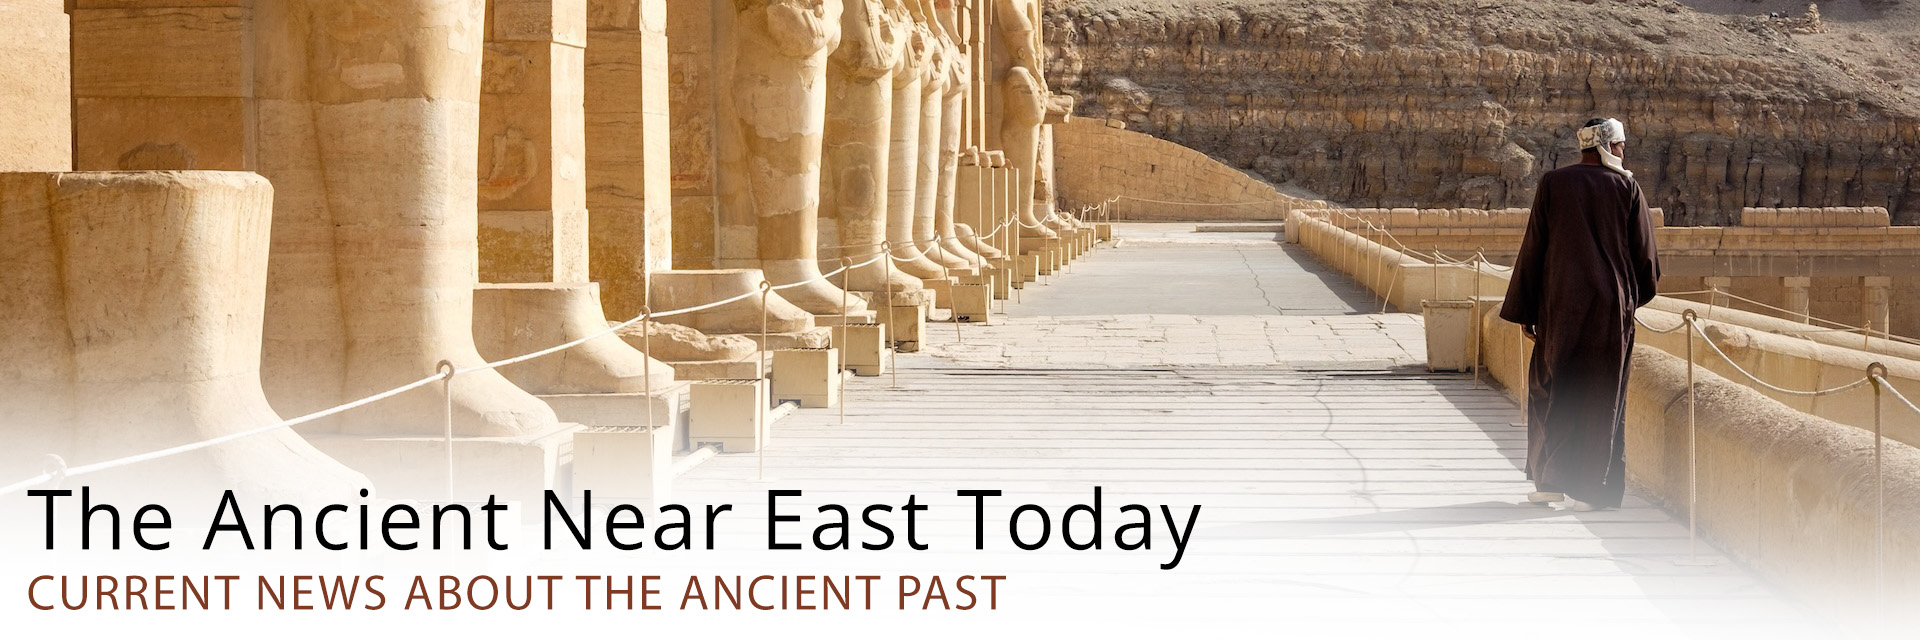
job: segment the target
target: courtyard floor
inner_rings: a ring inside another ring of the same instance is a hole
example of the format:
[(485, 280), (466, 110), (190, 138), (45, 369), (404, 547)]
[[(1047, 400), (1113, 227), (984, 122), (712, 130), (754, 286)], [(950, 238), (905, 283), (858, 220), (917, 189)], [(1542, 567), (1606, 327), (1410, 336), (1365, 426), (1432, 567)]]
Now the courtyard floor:
[[(1378, 300), (1266, 233), (1192, 233), (1193, 225), (1118, 225), (1119, 246), (1096, 251), (1064, 273), (1025, 290), (991, 326), (930, 324), (924, 352), (898, 356), (899, 375), (852, 380), (844, 409), (804, 409), (776, 424), (765, 455), (721, 455), (679, 479), (676, 502), (729, 501), (750, 513), (764, 509), (766, 488), (805, 489), (794, 505), (900, 503), (910, 494), (931, 507), (920, 523), (936, 554), (961, 571), (1007, 575), (1003, 607), (1072, 600), (1123, 611), (1153, 611), (1170, 593), (1212, 604), (1181, 613), (1214, 622), (1364, 625), (1436, 635), (1563, 628), (1632, 632), (1644, 637), (1709, 637), (1753, 631), (1826, 635), (1799, 607), (1702, 541), (1697, 554), (1712, 566), (1690, 566), (1686, 523), (1634, 496), (1618, 511), (1577, 513), (1520, 502), (1531, 487), (1522, 474), (1525, 437), (1515, 405), (1466, 375), (1427, 373), (1420, 318), (1379, 312)], [(1042, 551), (1019, 552), (1007, 541), (1007, 514), (1022, 502), (1047, 507), (1057, 521), (1067, 505), (1089, 503), (1101, 486), (1106, 530), (1115, 529), (1119, 504), (1169, 505), (1182, 522), (1191, 504), (1205, 507), (1179, 567), (1160, 572), (1174, 550), (1159, 538), (1151, 551), (1069, 551), (1057, 541)], [(986, 510), (985, 553), (973, 552), (973, 502), (953, 494), (960, 489), (1002, 489)], [(925, 564), (922, 557), (877, 552), (859, 563), (878, 572)], [(791, 538), (804, 539), (812, 524), (795, 524)]]

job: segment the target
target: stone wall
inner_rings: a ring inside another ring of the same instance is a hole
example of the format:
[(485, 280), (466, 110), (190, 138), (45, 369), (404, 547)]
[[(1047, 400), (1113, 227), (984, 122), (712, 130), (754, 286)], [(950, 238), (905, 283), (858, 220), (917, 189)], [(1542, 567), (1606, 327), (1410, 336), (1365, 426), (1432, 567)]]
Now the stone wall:
[[(1874, 602), (1876, 498), (1871, 454), (1871, 391), (1863, 388), (1817, 400), (1761, 393), (1703, 345), (1697, 345), (1695, 420), (1688, 420), (1684, 334), (1640, 330), (1629, 390), (1626, 441), (1629, 479), (1639, 494), (1683, 514), (1689, 509), (1689, 434), (1698, 425), (1699, 532), (1716, 546), (1826, 612), (1861, 620), (1862, 604)], [(1475, 298), (1479, 320), (1465, 344), (1474, 345), (1484, 379), (1503, 386), (1514, 401), (1523, 403), (1531, 345), (1517, 326), (1498, 319), (1499, 294), (1473, 297), (1474, 282), (1382, 246), (1301, 212), (1291, 216), (1289, 238), (1398, 306), (1416, 308), (1420, 300), (1438, 295), (1450, 299)], [(1719, 321), (1702, 321), (1703, 331), (1743, 367), (1781, 386), (1800, 389), (1826, 388), (1861, 378), (1868, 360), (1887, 362), (1896, 388), (1920, 391), (1920, 361), (1892, 358), (1776, 335), (1734, 323), (1741, 320), (1769, 325), (1784, 322), (1721, 309)], [(1886, 528), (1885, 565), (1890, 602), (1920, 596), (1920, 448), (1920, 416), (1890, 405), (1885, 446)], [(1683, 303), (1662, 298), (1640, 314), (1654, 328), (1677, 327)], [(1504, 276), (1483, 274), (1482, 290), (1504, 291)]]
[(1907, 225), (1920, 220), (1920, 119), (1910, 100), (1799, 46), (1787, 32), (1696, 12), (1671, 1), (1593, 2), (1490, 0), (1469, 11), (1443, 0), (1280, 2), (1269, 0), (1053, 0), (1049, 5), (1050, 74), (1058, 90), (1076, 95), (1080, 117), (1121, 119), (1136, 131), (1180, 143), (1285, 186), (1292, 185), (1348, 205), (1393, 207), (1445, 201), (1480, 208), (1526, 206), (1543, 171), (1578, 161), (1574, 127), (1597, 115), (1623, 118), (1631, 137), (1627, 158), (1656, 206), (1665, 207), (1677, 224), (1730, 224), (1744, 206), (1882, 206)]
[[(1706, 301), (1703, 291), (1713, 288), (1760, 304), (1722, 296), (1718, 304), (1805, 322), (1805, 315), (1861, 328), (1871, 322), (1875, 332), (1920, 336), (1920, 266), (1920, 227), (1888, 226), (1883, 208), (1746, 209), (1743, 215), (1755, 225), (1719, 227), (1661, 227), (1656, 230), (1662, 261), (1661, 292)], [(1436, 251), (1460, 260), (1481, 252), (1496, 264), (1510, 264), (1517, 253), (1529, 214), (1526, 209), (1340, 209), (1323, 217), (1336, 225), (1421, 254)], [(1665, 214), (1655, 208), (1656, 225), (1664, 225)], [(1770, 310), (1761, 304), (1790, 311)]]
[[(1689, 423), (1685, 361), (1661, 349), (1645, 346), (1636, 348), (1628, 393), (1626, 451), (1629, 480), (1638, 493), (1680, 514), (1689, 511), (1689, 434), (1698, 425), (1698, 522), (1701, 535), (1717, 547), (1819, 609), (1842, 619), (1871, 620), (1864, 609), (1874, 601), (1875, 495), (1872, 471), (1872, 436), (1868, 432), (1797, 411), (1715, 373), (1696, 369), (1694, 420)], [(1920, 592), (1920, 473), (1920, 450), (1899, 442), (1888, 442), (1885, 451), (1886, 521), (1885, 568), (1889, 602), (1909, 601)], [(1482, 359), (1486, 376), (1504, 386), (1519, 401), (1531, 348), (1516, 326), (1497, 319), (1497, 300), (1483, 306)]]
[[(1693, 309), (1702, 318), (1701, 327), (1731, 357), (1731, 363), (1708, 350), (1704, 344), (1696, 344), (1695, 362), (1742, 384), (1750, 383), (1733, 365), (1754, 373), (1773, 385), (1792, 390), (1832, 389), (1861, 379), (1869, 362), (1883, 362), (1889, 367), (1889, 378), (1898, 388), (1920, 391), (1920, 346), (1867, 338), (1757, 314), (1661, 296), (1639, 313), (1642, 321), (1654, 327), (1676, 327), (1684, 310)], [(1383, 298), (1395, 310), (1419, 313), (1423, 299), (1486, 300), (1495, 305), (1508, 287), (1508, 273), (1498, 268), (1431, 263), (1383, 245), (1361, 232), (1347, 231), (1317, 217), (1331, 212), (1296, 211), (1289, 223), (1287, 237)], [(1856, 389), (1842, 394), (1811, 398), (1752, 387), (1798, 410), (1866, 430), (1874, 428), (1870, 390)], [(1920, 415), (1895, 412), (1887, 414), (1884, 426), (1888, 437), (1920, 447)], [(1683, 337), (1642, 329), (1638, 341), (1684, 357), (1688, 345)]]
[(1079, 118), (1054, 127), (1057, 194), (1064, 210), (1075, 211), (1081, 206), (1095, 205), (1114, 197), (1122, 197), (1111, 209), (1115, 220), (1283, 220), (1293, 208), (1325, 206), (1308, 200), (1287, 196), (1262, 180), (1191, 149), (1147, 135), (1128, 131), (1105, 120)]

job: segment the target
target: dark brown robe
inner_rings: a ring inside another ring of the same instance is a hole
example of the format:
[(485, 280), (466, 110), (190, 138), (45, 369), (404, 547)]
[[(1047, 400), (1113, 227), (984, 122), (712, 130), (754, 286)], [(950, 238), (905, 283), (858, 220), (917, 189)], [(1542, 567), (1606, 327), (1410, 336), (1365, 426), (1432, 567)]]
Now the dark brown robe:
[(1549, 172), (1542, 178), (1501, 313), (1503, 320), (1533, 327), (1536, 334), (1529, 375), (1527, 474), (1540, 491), (1560, 492), (1596, 507), (1619, 507), (1625, 490), (1624, 435), (1625, 396), (1635, 332), (1634, 311), (1654, 298), (1659, 271), (1652, 220), (1641, 189), (1635, 180), (1597, 164), (1578, 164)]

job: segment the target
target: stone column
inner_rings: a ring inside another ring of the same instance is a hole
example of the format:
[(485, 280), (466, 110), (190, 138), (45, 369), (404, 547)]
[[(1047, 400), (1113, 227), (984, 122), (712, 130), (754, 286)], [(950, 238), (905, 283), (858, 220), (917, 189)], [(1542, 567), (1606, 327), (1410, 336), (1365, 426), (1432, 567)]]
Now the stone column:
[(915, 246), (934, 262), (954, 272), (969, 273), (974, 269), (971, 263), (944, 250), (940, 240), (937, 218), (942, 202), (951, 199), (951, 185), (944, 180), (947, 157), (944, 151), (947, 95), (952, 83), (955, 50), (926, 0), (918, 0), (922, 9), (916, 16), (932, 33), (930, 64), (924, 68), (919, 149), (920, 154), (917, 178), (913, 236)]
[(487, 35), (482, 78), (479, 159), (480, 281), (585, 283), (588, 279), (588, 219), (584, 163), (586, 138), (583, 112), (586, 33), (586, 0), (487, 0)]
[[(842, 18), (842, 42), (828, 60), (828, 102), (823, 169), (822, 258), (835, 259), (843, 256), (857, 264), (878, 256), (887, 237), (887, 213), (889, 193), (889, 150), (892, 134), (893, 74), (906, 48), (906, 33), (897, 22), (906, 15), (900, 0), (848, 0)], [(923, 289), (920, 280), (882, 261), (853, 271), (848, 282), (851, 289), (872, 294), (878, 292), (912, 293)]]
[(1892, 289), (1892, 276), (1869, 276), (1862, 279), (1863, 295), (1863, 323), (1877, 333), (1889, 332), (1890, 328), (1890, 320)]
[(1003, 118), (1002, 139), (1006, 146), (1009, 164), (1016, 177), (1012, 187), (1013, 213), (1021, 229), (1018, 236), (1027, 239), (1057, 239), (1057, 232), (1040, 224), (1033, 207), (1034, 177), (1038, 165), (1039, 133), (1046, 114), (1044, 93), (1036, 76), (1025, 67), (1014, 67), (1008, 72), (1004, 95), (1006, 99)]
[[(249, 431), (281, 421), (259, 384), (262, 313), (266, 291), (272, 187), (258, 175), (232, 172), (145, 172), (137, 173), (0, 173), (0, 288), (0, 412), (0, 474), (13, 479), (41, 471), (40, 455), (57, 454), (70, 465), (90, 464)], [(157, 498), (232, 489), (253, 498), (311, 504), (349, 499), (371, 484), (286, 429), (88, 477), (85, 482)], [(16, 147), (0, 145), (0, 155), (12, 154)]]
[(972, 150), (961, 155), (956, 180), (956, 196), (953, 217), (955, 231), (962, 246), (993, 267), (1004, 256), (991, 245), (991, 235), (997, 224), (993, 221), (994, 187), (993, 169), (987, 166), (986, 154)]
[(822, 273), (818, 260), (821, 162), (826, 115), (826, 70), (828, 54), (839, 44), (843, 0), (741, 0), (720, 13), (721, 67), (726, 88), (717, 110), (725, 131), (720, 137), (720, 167), (727, 180), (721, 183), (721, 227), (719, 247), (722, 266), (761, 268), (773, 285), (806, 284), (781, 291), (782, 297), (815, 315), (839, 317), (865, 313), (865, 304), (858, 298), (849, 298), (836, 284), (819, 280)]
[(942, 114), (939, 147), (940, 158), (939, 197), (935, 204), (933, 233), (938, 237), (939, 255), (946, 264), (951, 265), (957, 262), (970, 271), (977, 271), (986, 267), (986, 260), (967, 246), (958, 229), (956, 214), (961, 186), (959, 177), (966, 116), (966, 104), (972, 83), (969, 53), (959, 44), (966, 36), (958, 30), (959, 23), (950, 2), (938, 9), (942, 27), (949, 32), (948, 49), (950, 53), (946, 91), (942, 95)]
[(74, 84), (70, 66), (69, 20), (62, 0), (21, 0), (0, 5), (0, 50), (0, 105), (0, 171), (59, 171), (73, 168), (71, 92)]
[(614, 319), (636, 318), (647, 303), (648, 273), (673, 268), (671, 133), (669, 86), (671, 82), (666, 27), (668, 0), (588, 0), (585, 63), (586, 201), (589, 212), (590, 278), (601, 285), (607, 317)]
[[(268, 292), (265, 376), (275, 407), (294, 413), (335, 405), (429, 375), (443, 359), (465, 368), (483, 362), (472, 339), (473, 294), (477, 281), (477, 141), (484, 16), (484, 0), (261, 0), (255, 4), (260, 169), (275, 185), (274, 251)], [(454, 386), (455, 431), (461, 436), (530, 436), (559, 428), (553, 411), (494, 371), (462, 375)], [(336, 427), (343, 432), (374, 436), (439, 435), (443, 399), (436, 393), (414, 393), (387, 400), (378, 411), (349, 412)]]
[[(598, 286), (589, 282), (589, 222), (587, 205), (586, 56), (588, 0), (488, 0), (488, 40), (482, 68), (479, 242), (483, 283), (476, 293), (475, 335), (481, 354), (491, 360), (509, 358), (585, 338), (605, 330), (607, 319)], [(617, 336), (606, 335), (562, 353), (501, 369), (518, 386), (539, 395), (659, 393), (674, 386), (674, 370), (630, 347)], [(598, 14), (606, 22), (623, 22), (638, 32), (639, 5), (630, 1), (624, 12), (608, 3)], [(603, 226), (604, 245), (644, 248), (645, 236), (625, 237)], [(644, 270), (635, 270), (642, 281), (622, 280), (624, 299), (644, 299)], [(604, 217), (615, 224), (634, 212), (614, 208)], [(644, 72), (627, 80), (634, 91), (644, 86)], [(603, 142), (621, 132), (601, 129)], [(641, 53), (609, 46), (605, 53)], [(635, 306), (620, 322), (640, 315)]]
[[(750, 196), (741, 121), (735, 115), (733, 81), (737, 13), (735, 3), (687, 1), (664, 2), (669, 79), (667, 83), (671, 200), (671, 270), (650, 271), (647, 276), (647, 302), (660, 311), (697, 306), (753, 292), (769, 277), (759, 268), (758, 217)], [(758, 360), (749, 356), (758, 347), (737, 332), (750, 318), (755, 338), (764, 311), (771, 333), (815, 333), (815, 317), (775, 293), (763, 308), (757, 296), (709, 313), (671, 318), (673, 323), (691, 328), (656, 325), (655, 348), (667, 350), (680, 378), (759, 377)], [(637, 330), (626, 335), (630, 344), (646, 340)], [(765, 0), (751, 3), (762, 16), (767, 10)]]
[(928, 26), (905, 11), (903, 6), (900, 22), (906, 30), (907, 47), (895, 72), (889, 156), (888, 201), (888, 237), (896, 257), (895, 267), (911, 276), (925, 280), (947, 278), (946, 270), (921, 253), (914, 242), (922, 145), (922, 111), (926, 97), (922, 87), (934, 52), (935, 42)]
[[(465, 367), (481, 362), (472, 338), (472, 304), (477, 272), (476, 144), (484, 0), (233, 0), (180, 2), (180, 7), (127, 9), (120, 3), (85, 0), (76, 8), (80, 158), (85, 166), (104, 168), (256, 170), (273, 182), (274, 212), (262, 366), (267, 395), (282, 413), (302, 414), (428, 376), (443, 358)], [(558, 426), (551, 410), (492, 371), (462, 376), (456, 387), (456, 431), (462, 435), (501, 436), (545, 432)], [(438, 434), (441, 399), (418, 392), (307, 429), (385, 435)]]
[(1811, 277), (1783, 277), (1782, 282), (1784, 294), (1784, 302), (1783, 307), (1789, 310), (1791, 314), (1790, 319), (1801, 322), (1808, 322), (1810, 317), (1810, 295)]

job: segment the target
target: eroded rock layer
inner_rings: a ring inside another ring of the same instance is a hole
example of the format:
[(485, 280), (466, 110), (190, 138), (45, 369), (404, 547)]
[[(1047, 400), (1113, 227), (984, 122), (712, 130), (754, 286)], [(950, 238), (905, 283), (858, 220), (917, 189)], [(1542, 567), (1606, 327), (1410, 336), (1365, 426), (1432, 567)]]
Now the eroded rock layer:
[(1540, 173), (1577, 160), (1573, 128), (1594, 116), (1620, 117), (1630, 130), (1629, 160), (1656, 206), (1667, 208), (1671, 224), (1720, 224), (1732, 222), (1742, 207), (1885, 206), (1900, 224), (1920, 223), (1920, 107), (1902, 84), (1857, 71), (1844, 59), (1795, 49), (1799, 36), (1772, 20), (1702, 13), (1671, 0), (1487, 0), (1471, 6), (1437, 0), (1287, 2), (1275, 0), (1051, 0), (1047, 17), (1055, 89), (1079, 96), (1080, 116), (1123, 119), (1131, 129), (1178, 142), (1259, 174), (1277, 184), (1357, 206), (1527, 206)]

